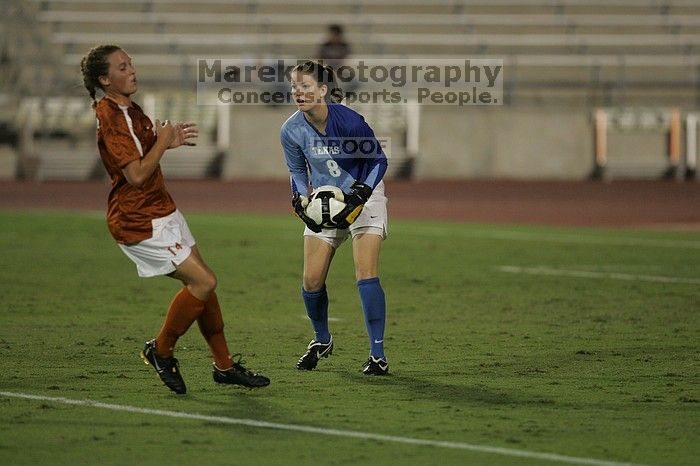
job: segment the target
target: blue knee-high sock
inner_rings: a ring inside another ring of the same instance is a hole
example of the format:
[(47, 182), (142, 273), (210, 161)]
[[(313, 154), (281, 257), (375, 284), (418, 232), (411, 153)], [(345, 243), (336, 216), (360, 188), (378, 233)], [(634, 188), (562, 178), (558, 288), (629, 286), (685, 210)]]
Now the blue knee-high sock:
[(311, 321), (315, 334), (315, 340), (324, 343), (328, 343), (330, 339), (330, 335), (328, 325), (328, 297), (325, 284), (320, 290), (313, 292), (305, 291), (302, 286), (302, 295), (308, 316)]
[(359, 280), (357, 284), (364, 312), (365, 320), (370, 341), (370, 355), (377, 357), (385, 357), (383, 344), (386, 312), (385, 295), (380, 283), (379, 277), (369, 279)]

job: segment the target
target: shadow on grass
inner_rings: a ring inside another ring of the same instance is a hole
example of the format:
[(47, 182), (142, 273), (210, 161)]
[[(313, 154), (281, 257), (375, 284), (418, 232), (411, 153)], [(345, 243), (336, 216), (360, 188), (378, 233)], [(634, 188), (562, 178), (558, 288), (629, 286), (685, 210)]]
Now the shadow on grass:
[(533, 405), (545, 405), (554, 404), (553, 400), (511, 390), (498, 390), (478, 384), (472, 384), (467, 380), (456, 380), (452, 382), (442, 382), (435, 378), (430, 378), (429, 375), (418, 376), (401, 372), (394, 373), (381, 377), (371, 377), (360, 374), (347, 373), (339, 374), (350, 384), (377, 387), (388, 387), (396, 398), (402, 396), (403, 400), (421, 399), (437, 401), (461, 405), (481, 404), (486, 405), (510, 405), (514, 406)]

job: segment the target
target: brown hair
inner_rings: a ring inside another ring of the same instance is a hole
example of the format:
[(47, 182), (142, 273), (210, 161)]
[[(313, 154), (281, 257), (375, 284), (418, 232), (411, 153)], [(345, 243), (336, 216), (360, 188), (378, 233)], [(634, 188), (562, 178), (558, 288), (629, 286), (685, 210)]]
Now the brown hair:
[(106, 44), (93, 47), (81, 60), (80, 66), (84, 85), (93, 101), (92, 107), (95, 108), (97, 104), (96, 97), (96, 91), (98, 88), (105, 91), (99, 81), (99, 77), (108, 74), (109, 66), (107, 56), (122, 48), (116, 45)]
[(331, 66), (323, 65), (318, 62), (310, 60), (297, 65), (293, 68), (292, 72), (298, 72), (312, 76), (316, 80), (319, 85), (326, 85), (328, 89), (325, 99), (332, 103), (341, 103), (344, 97), (344, 93), (337, 83), (337, 78)]

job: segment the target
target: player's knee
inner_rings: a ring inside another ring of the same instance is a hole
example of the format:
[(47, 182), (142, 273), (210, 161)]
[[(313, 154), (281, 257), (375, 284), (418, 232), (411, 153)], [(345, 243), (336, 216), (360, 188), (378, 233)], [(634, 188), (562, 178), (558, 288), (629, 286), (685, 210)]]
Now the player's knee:
[(207, 272), (198, 278), (194, 284), (200, 293), (208, 297), (212, 292), (214, 292), (217, 286), (217, 278), (213, 273)]
[(320, 276), (308, 275), (304, 275), (303, 280), (303, 287), (305, 291), (311, 292), (315, 292), (321, 290), (325, 282), (324, 278)]
[(218, 284), (218, 281), (216, 276), (212, 273), (208, 273), (204, 283), (205, 288), (208, 290), (208, 293), (211, 293), (215, 291)]

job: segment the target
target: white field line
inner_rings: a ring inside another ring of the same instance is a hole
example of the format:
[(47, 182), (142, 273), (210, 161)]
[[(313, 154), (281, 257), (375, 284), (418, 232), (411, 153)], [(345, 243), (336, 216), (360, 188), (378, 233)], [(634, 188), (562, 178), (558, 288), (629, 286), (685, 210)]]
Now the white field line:
[(619, 273), (598, 272), (556, 269), (540, 267), (501, 266), (496, 268), (502, 272), (522, 274), (555, 276), (560, 277), (593, 278), (600, 279), (608, 279), (632, 281), (643, 281), (665, 283), (700, 284), (700, 279), (693, 278), (673, 277)]
[(700, 249), (700, 241), (686, 240), (662, 239), (623, 237), (609, 237), (587, 236), (580, 234), (522, 232), (503, 230), (479, 231), (449, 229), (429, 226), (419, 226), (407, 228), (398, 234), (405, 235), (449, 237), (463, 237), (468, 238), (542, 242), (548, 242), (570, 244), (584, 244), (608, 246), (652, 247), (686, 249)]
[[(330, 322), (340, 322), (344, 320), (345, 319), (333, 317), (328, 317), (327, 321), (328, 320)], [(303, 319), (308, 321), (309, 319), (309, 317), (308, 316), (304, 314), (305, 315), (299, 315), (299, 317)]]
[(350, 431), (291, 424), (285, 424), (237, 418), (145, 408), (126, 405), (111, 404), (88, 400), (78, 400), (60, 397), (51, 397), (21, 393), (0, 391), (0, 396), (58, 403), (124, 412), (208, 422), (221, 424), (242, 425), (251, 427), (309, 433), (348, 438), (353, 438), (377, 441), (452, 449), (465, 450), (515, 457), (528, 458), (574, 464), (601, 466), (644, 466), (639, 464), (617, 462), (581, 457), (576, 457), (551, 453), (545, 453), (475, 444), (456, 442), (431, 440), (354, 431)]

